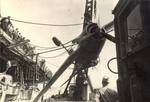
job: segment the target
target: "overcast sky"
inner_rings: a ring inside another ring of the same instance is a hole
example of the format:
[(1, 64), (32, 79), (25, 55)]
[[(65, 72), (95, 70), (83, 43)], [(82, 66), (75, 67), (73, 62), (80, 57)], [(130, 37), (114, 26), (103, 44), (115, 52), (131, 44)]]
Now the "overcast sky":
[[(61, 24), (67, 24), (82, 23), (83, 21), (84, 10), (85, 4), (85, 0), (1, 0), (1, 15), (5, 17), (6, 16), (11, 16), (11, 18), (26, 21), (36, 22), (40, 23)], [(51, 47), (55, 46), (52, 41), (52, 37), (55, 36), (61, 40), (64, 43), (71, 40), (76, 37), (81, 33), (82, 29), (82, 25), (71, 27), (53, 27), (47, 26), (33, 25), (21, 23), (13, 22), (13, 24), (15, 28), (19, 28), (19, 30), (23, 36), (30, 40), (32, 44), (45, 47)], [(110, 83), (111, 87), (116, 87), (116, 82), (117, 75), (112, 74), (107, 68), (107, 61), (111, 58), (116, 56), (115, 51), (115, 44), (109, 41), (107, 41), (103, 50), (101, 54), (100, 55), (100, 62), (96, 68), (94, 68), (90, 69), (90, 75), (94, 87), (101, 87), (101, 83), (100, 83), (102, 76), (106, 75), (110, 76)], [(113, 18), (112, 11), (116, 4), (118, 0), (97, 0), (97, 6), (98, 4), (97, 12), (99, 16), (100, 22), (99, 21), (100, 26), (102, 26), (107, 23), (113, 20)], [(55, 73), (61, 64), (64, 62), (68, 55), (66, 54), (62, 56), (54, 59), (46, 59), (48, 68), (52, 70), (53, 73)], [(68, 78), (69, 74), (72, 70), (68, 69), (54, 85), (54, 86), (58, 86), (62, 83)], [(49, 53), (41, 55), (42, 56), (51, 56), (62, 53), (62, 52), (66, 50), (62, 50), (54, 53)], [(116, 66), (114, 61), (111, 65), (112, 70), (116, 70)]]

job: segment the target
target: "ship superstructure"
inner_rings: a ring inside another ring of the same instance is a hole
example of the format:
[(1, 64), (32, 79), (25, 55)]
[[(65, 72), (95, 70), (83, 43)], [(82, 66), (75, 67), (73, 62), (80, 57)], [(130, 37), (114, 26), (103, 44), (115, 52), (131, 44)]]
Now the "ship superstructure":
[(13, 101), (20, 100), (30, 100), (32, 97), (32, 95), (35, 91), (36, 93), (39, 91), (38, 87), (38, 83), (43, 81), (48, 80), (48, 78), (45, 73), (43, 69), (45, 61), (38, 61), (37, 56), (36, 58), (37, 54), (35, 52), (35, 47), (31, 45), (29, 40), (22, 36), (20, 32), (16, 29), (15, 28), (11, 22), (9, 17), (2, 17), (0, 21), (1, 21), (0, 28), (0, 86), (1, 102)]

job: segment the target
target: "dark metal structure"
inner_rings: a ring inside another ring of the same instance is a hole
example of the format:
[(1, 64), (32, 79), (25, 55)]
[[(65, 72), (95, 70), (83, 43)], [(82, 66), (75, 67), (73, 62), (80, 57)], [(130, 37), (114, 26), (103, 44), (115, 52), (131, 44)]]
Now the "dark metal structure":
[(116, 43), (117, 51), (118, 67), (119, 77), (117, 82), (119, 97), (119, 102), (150, 102), (150, 87), (149, 89), (150, 83), (150, 55), (150, 5), (150, 1), (148, 0), (119, 0), (119, 2), (113, 12), (115, 16), (115, 20), (114, 21), (115, 25), (115, 29)]

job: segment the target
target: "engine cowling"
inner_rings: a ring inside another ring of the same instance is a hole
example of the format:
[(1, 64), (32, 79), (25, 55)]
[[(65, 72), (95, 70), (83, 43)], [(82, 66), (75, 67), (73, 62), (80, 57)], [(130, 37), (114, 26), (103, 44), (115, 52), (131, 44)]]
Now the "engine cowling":
[(78, 41), (79, 41), (79, 48), (78, 55), (75, 61), (77, 63), (83, 66), (84, 67), (88, 67), (95, 66), (97, 63), (97, 58), (98, 58), (100, 53), (102, 49), (106, 39), (105, 38), (103, 35), (102, 33), (101, 35), (100, 29), (97, 24), (93, 23), (92, 23), (88, 25), (87, 26), (84, 31), (80, 37)]

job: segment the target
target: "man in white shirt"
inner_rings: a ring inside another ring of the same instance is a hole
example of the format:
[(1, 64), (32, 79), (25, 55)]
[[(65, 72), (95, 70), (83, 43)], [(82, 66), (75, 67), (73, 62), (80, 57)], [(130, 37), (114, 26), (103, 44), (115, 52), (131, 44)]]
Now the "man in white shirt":
[(103, 87), (99, 90), (100, 98), (99, 96), (100, 102), (117, 102), (118, 98), (118, 95), (116, 91), (110, 88), (108, 88), (109, 81), (109, 77), (105, 76), (104, 76), (102, 80), (102, 85)]

